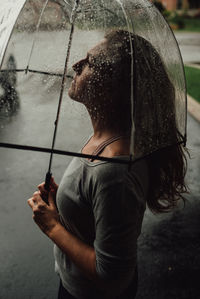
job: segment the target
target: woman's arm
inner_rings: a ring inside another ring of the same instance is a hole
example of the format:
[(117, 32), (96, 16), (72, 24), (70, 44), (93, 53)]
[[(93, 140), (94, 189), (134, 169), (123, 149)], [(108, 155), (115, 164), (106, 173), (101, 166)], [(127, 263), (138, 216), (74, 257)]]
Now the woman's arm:
[(47, 234), (50, 239), (66, 254), (79, 269), (81, 269), (84, 274), (90, 279), (94, 281), (96, 281), (98, 277), (97, 278), (96, 267), (96, 255), (93, 247), (89, 246), (76, 237), (70, 233), (59, 223)]
[(49, 198), (48, 196), (49, 206), (41, 199), (41, 192), (35, 192), (33, 196), (28, 202), (33, 211), (33, 217), (35, 221), (40, 228), (68, 257), (83, 273), (87, 277), (93, 281), (97, 287), (109, 289), (110, 285), (122, 280), (122, 277), (127, 277), (131, 276), (134, 270), (136, 262), (136, 247), (137, 239), (140, 230), (143, 212), (140, 212), (141, 207), (134, 190), (137, 190), (137, 186), (133, 185), (127, 187), (123, 181), (110, 180), (110, 182), (97, 194), (93, 200), (93, 211), (95, 220), (96, 236), (94, 243), (94, 248), (86, 244), (71, 233), (67, 231), (65, 227), (61, 224), (59, 215), (53, 199), (55, 195), (50, 188)]
[(97, 280), (96, 265), (96, 257), (94, 249), (83, 242), (69, 232), (62, 226), (58, 212), (54, 202), (55, 193), (51, 188), (48, 199), (49, 205), (48, 205), (42, 200), (41, 196), (43, 189), (43, 184), (38, 186), (40, 191), (34, 192), (33, 197), (28, 200), (28, 205), (32, 208), (33, 212), (33, 218), (36, 223), (43, 232), (64, 252), (72, 261), (78, 268), (82, 270), (85, 275), (89, 278), (95, 281)]

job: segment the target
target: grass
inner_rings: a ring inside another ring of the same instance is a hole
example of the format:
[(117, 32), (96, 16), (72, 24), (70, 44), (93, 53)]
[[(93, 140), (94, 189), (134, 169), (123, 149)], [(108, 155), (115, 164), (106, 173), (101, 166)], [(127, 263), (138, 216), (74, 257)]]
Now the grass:
[(200, 69), (195, 68), (187, 66), (185, 66), (185, 70), (187, 86), (187, 90), (189, 95), (190, 95), (200, 103)]
[(184, 25), (185, 25), (183, 29), (179, 29), (182, 31), (200, 32), (200, 19), (190, 18), (182, 18)]
[(183, 17), (176, 14), (175, 16), (169, 16), (167, 19), (168, 22), (171, 26), (173, 30), (177, 30), (183, 32), (200, 32), (200, 18), (195, 18)]

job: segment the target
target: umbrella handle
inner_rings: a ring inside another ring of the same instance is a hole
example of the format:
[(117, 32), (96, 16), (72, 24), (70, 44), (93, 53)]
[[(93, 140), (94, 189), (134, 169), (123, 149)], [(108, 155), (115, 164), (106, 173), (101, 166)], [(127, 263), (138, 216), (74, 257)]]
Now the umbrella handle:
[(48, 196), (50, 188), (50, 183), (52, 175), (52, 173), (48, 171), (46, 174), (45, 181), (45, 186), (44, 184), (45, 189), (47, 192), (47, 193), (42, 195), (42, 198), (44, 202), (48, 204)]

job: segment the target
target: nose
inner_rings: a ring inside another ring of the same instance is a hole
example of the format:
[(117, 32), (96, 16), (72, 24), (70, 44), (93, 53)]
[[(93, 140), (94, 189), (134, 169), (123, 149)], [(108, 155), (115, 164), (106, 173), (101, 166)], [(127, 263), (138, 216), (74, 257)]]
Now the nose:
[(73, 69), (76, 73), (80, 75), (82, 71), (84, 64), (85, 66), (86, 60), (87, 59), (83, 59), (79, 61), (72, 66)]

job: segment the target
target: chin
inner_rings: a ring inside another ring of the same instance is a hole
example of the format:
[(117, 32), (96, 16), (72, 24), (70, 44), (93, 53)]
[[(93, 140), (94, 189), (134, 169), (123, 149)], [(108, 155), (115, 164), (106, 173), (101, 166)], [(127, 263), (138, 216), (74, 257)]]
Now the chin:
[(73, 100), (80, 103), (85, 104), (85, 100), (88, 98), (82, 94), (84, 94), (83, 90), (82, 93), (79, 89), (78, 91), (73, 88), (73, 86), (71, 86), (68, 90), (68, 96)]
[(72, 100), (73, 98), (73, 92), (71, 86), (68, 91), (68, 95)]
[(77, 102), (82, 103), (82, 101), (81, 97), (77, 96), (73, 90), (69, 89), (68, 91), (68, 95), (72, 100)]
[(76, 100), (77, 100), (77, 97), (73, 87), (71, 86), (68, 91), (68, 95), (71, 99)]

